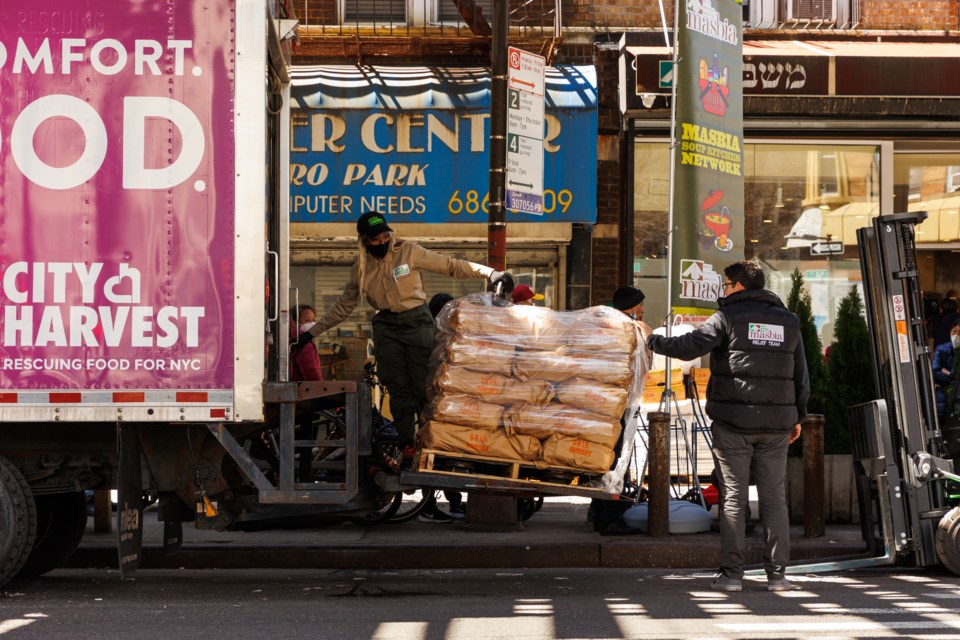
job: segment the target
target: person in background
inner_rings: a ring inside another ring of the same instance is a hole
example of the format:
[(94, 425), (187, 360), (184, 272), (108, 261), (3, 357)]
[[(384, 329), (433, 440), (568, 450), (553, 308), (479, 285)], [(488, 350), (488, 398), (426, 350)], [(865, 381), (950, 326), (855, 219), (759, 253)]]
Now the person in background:
[[(603, 532), (611, 530), (615, 532), (619, 519), (622, 514), (622, 505), (616, 503), (621, 501), (609, 501), (597, 499), (592, 499), (587, 512), (587, 521), (593, 523), (595, 530)], [(621, 286), (614, 292), (610, 306), (620, 311), (635, 321), (642, 320), (645, 295), (641, 290), (631, 286)], [(621, 435), (614, 447), (615, 451), (619, 452), (622, 446), (623, 430), (621, 428)], [(625, 415), (621, 420), (621, 427), (626, 426)]]
[(645, 294), (640, 290), (631, 286), (622, 286), (615, 291), (613, 297), (611, 305), (612, 307), (621, 311), (635, 321), (642, 321), (643, 319)]
[(511, 298), (513, 304), (533, 306), (535, 301), (539, 301), (544, 300), (544, 295), (536, 293), (527, 285), (521, 284), (514, 288)]
[(638, 322), (648, 347), (656, 353), (686, 361), (710, 353), (710, 379), (705, 410), (712, 422), (713, 449), (722, 498), (720, 571), (710, 588), (731, 593), (742, 591), (746, 518), (751, 478), (757, 486), (765, 543), (763, 564), (767, 574), (769, 591), (786, 591), (798, 588), (784, 577), (789, 555), (789, 520), (785, 492), (787, 446), (799, 437), (810, 389), (799, 318), (789, 311), (775, 294), (764, 289), (766, 277), (756, 261), (741, 261), (724, 268), (723, 296), (718, 299), (718, 310), (697, 329), (677, 337), (655, 336), (649, 324)]
[[(449, 504), (450, 514), (445, 513), (437, 507), (436, 491), (429, 497), (422, 511), (418, 516), (418, 520), (423, 522), (444, 523), (452, 522), (456, 519), (461, 519), (465, 517), (465, 505), (460, 492), (453, 490), (444, 490), (444, 496)], [(446, 304), (454, 299), (449, 293), (438, 293), (432, 297), (428, 304), (431, 315), (436, 319)]]
[(960, 319), (956, 319), (950, 329), (949, 339), (945, 342), (936, 346), (932, 360), (933, 377), (936, 384), (935, 388), (936, 404), (938, 417), (941, 421), (945, 418), (948, 401), (947, 389), (954, 380), (954, 364), (958, 347), (960, 347)]
[(941, 313), (933, 320), (931, 332), (934, 346), (938, 346), (949, 342), (952, 328), (956, 321), (960, 319), (960, 313), (958, 313), (958, 304), (957, 299), (945, 296), (941, 303)]
[(399, 436), (398, 444), (403, 452), (404, 466), (409, 467), (413, 457), (417, 417), (426, 403), (427, 368), (434, 341), (435, 324), (428, 308), (422, 278), (423, 271), (443, 274), (457, 279), (488, 278), (492, 285), (502, 284), (506, 295), (513, 291), (513, 279), (509, 273), (497, 271), (490, 267), (450, 257), (428, 250), (416, 242), (399, 239), (388, 224), (386, 215), (378, 212), (366, 212), (357, 220), (359, 257), (353, 265), (347, 282), (337, 302), (300, 340), (307, 341), (336, 326), (351, 314), (363, 297), (376, 312), (372, 321), (377, 371), (389, 394), (391, 411)]
[(323, 381), (320, 357), (316, 346), (312, 340), (308, 340), (301, 345), (299, 337), (310, 330), (314, 325), (316, 320), (316, 313), (313, 307), (308, 305), (300, 305), (295, 312), (290, 315), (297, 319), (291, 323), (291, 336), (294, 347), (291, 352), (290, 363), (290, 381)]

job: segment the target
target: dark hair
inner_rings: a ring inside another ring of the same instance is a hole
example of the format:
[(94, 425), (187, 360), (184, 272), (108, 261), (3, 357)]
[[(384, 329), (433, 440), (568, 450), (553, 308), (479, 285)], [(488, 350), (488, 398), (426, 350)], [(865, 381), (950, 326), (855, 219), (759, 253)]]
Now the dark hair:
[(941, 311), (944, 313), (949, 313), (956, 312), (958, 308), (958, 304), (957, 301), (951, 298), (945, 298), (941, 303)]
[(428, 307), (433, 317), (436, 318), (446, 304), (454, 299), (450, 294), (444, 293), (438, 293), (432, 297), (428, 304)]
[(960, 326), (960, 318), (956, 319), (951, 326), (951, 330), (952, 329), (955, 327)]
[(732, 282), (742, 284), (747, 290), (756, 290), (765, 288), (765, 278), (764, 273), (758, 262), (754, 260), (744, 260), (727, 266), (722, 273)]
[(299, 325), (301, 315), (308, 310), (316, 312), (314, 307), (310, 305), (305, 304), (301, 304), (296, 307), (296, 321)]

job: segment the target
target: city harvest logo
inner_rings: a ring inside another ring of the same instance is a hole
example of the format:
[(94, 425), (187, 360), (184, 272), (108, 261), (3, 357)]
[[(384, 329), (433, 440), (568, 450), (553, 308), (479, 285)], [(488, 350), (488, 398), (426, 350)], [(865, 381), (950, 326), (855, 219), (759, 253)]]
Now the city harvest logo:
[(736, 24), (731, 24), (727, 18), (721, 19), (719, 13), (714, 6), (714, 0), (686, 0), (686, 27), (690, 30), (700, 33), (708, 37), (733, 45), (737, 45), (739, 41), (738, 30)]
[(372, 228), (377, 225), (384, 224), (385, 222), (383, 218), (377, 216), (373, 216), (368, 219), (368, 227)]
[(720, 295), (721, 281), (720, 274), (714, 270), (713, 265), (700, 260), (680, 259), (680, 298), (691, 299), (714, 303)]
[(784, 341), (784, 327), (780, 325), (774, 325), (759, 323), (749, 323), (748, 328), (748, 337), (754, 344), (761, 345), (771, 345), (776, 346)]

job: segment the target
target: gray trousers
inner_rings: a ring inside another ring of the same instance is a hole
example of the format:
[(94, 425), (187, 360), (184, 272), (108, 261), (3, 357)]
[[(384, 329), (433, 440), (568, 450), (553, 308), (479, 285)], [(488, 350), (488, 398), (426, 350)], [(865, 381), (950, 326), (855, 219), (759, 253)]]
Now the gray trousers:
[(712, 426), (713, 451), (720, 488), (721, 502), (720, 528), (721, 540), (720, 572), (728, 578), (741, 579), (743, 575), (746, 515), (748, 510), (749, 488), (752, 479), (757, 488), (765, 545), (763, 556), (763, 565), (768, 577), (782, 577), (789, 559), (789, 518), (785, 494), (786, 463), (789, 433), (761, 433), (751, 434), (734, 431), (724, 424), (715, 421)]

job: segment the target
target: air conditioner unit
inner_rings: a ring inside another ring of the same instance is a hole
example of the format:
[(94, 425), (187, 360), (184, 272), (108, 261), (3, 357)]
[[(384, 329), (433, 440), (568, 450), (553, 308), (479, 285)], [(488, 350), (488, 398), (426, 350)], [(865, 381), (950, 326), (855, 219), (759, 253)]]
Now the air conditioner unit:
[(786, 11), (785, 20), (790, 21), (815, 22), (821, 22), (825, 21), (830, 22), (836, 21), (837, 17), (836, 5), (838, 0), (786, 0)]

